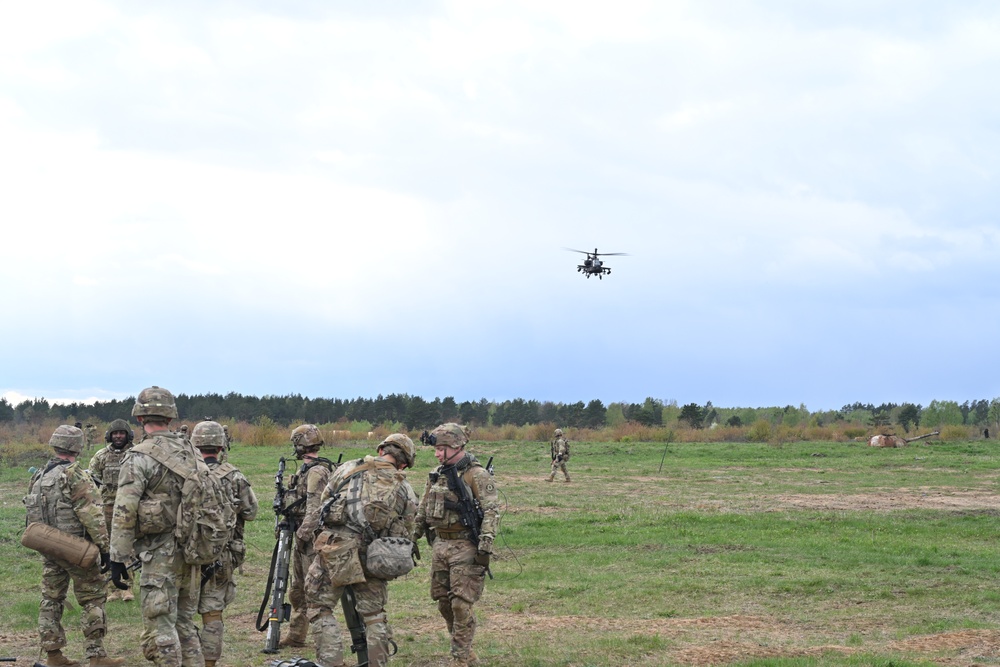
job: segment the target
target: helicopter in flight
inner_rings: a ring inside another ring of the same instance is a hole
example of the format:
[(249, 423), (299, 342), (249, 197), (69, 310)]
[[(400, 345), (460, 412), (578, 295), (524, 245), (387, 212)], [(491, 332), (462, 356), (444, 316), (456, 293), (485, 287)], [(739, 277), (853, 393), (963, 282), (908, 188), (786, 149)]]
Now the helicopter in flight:
[(564, 249), (582, 254), (586, 254), (586, 258), (583, 263), (577, 266), (577, 270), (582, 273), (589, 279), (592, 275), (596, 275), (599, 279), (603, 279), (603, 275), (609, 275), (611, 271), (610, 267), (604, 266), (601, 256), (625, 256), (629, 253), (599, 253), (596, 247), (593, 253), (577, 250), (569, 248)]

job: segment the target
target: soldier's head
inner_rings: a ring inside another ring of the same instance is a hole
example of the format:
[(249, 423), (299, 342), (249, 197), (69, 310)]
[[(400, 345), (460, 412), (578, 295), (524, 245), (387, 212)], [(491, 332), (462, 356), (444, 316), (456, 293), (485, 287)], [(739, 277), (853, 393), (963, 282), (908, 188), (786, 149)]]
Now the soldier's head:
[(122, 419), (115, 419), (109, 426), (105, 434), (105, 442), (109, 444), (114, 448), (120, 450), (133, 443), (134, 438), (134, 434), (128, 423)]
[(82, 451), (84, 444), (84, 435), (82, 430), (78, 427), (66, 425), (61, 425), (55, 429), (48, 443), (58, 455), (69, 456), (74, 456), (78, 454)]
[(312, 424), (303, 424), (292, 430), (290, 438), (297, 458), (302, 460), (306, 455), (317, 453), (324, 443), (318, 427)]
[(179, 429), (179, 433), (186, 436), (188, 433), (189, 428), (187, 424), (182, 424)]
[(404, 434), (399, 433), (395, 433), (386, 437), (379, 445), (377, 449), (378, 453), (383, 456), (387, 455), (391, 456), (396, 462), (398, 469), (412, 468), (415, 460), (415, 448), (414, 444), (410, 438)]
[(435, 449), (435, 456), (442, 465), (448, 465), (457, 462), (464, 454), (464, 448), (469, 439), (466, 429), (462, 426), (454, 423), (446, 423), (437, 427), (429, 434), (428, 441)]
[(217, 457), (220, 451), (225, 449), (226, 444), (224, 431), (222, 425), (214, 421), (202, 421), (195, 426), (192, 432), (191, 438), (191, 442), (193, 446), (201, 451), (205, 455)]
[(557, 428), (556, 430), (555, 428), (554, 434), (556, 437), (560, 437), (563, 436), (563, 432), (561, 429)]
[(131, 414), (144, 426), (148, 424), (165, 427), (174, 419), (179, 418), (174, 397), (170, 391), (156, 386), (152, 387), (142, 390), (137, 398)]
[(74, 427), (78, 429), (82, 429), (83, 427), (83, 423), (79, 421), (78, 421), (74, 423)]

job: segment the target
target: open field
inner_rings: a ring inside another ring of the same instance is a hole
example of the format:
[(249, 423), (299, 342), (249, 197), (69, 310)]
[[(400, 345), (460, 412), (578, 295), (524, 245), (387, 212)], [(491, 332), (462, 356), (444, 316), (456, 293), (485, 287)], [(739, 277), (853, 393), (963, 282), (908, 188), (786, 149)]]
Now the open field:
[[(665, 445), (652, 443), (573, 443), (572, 483), (546, 483), (549, 445), (520, 442), (473, 443), (470, 449), (483, 460), (493, 455), (506, 506), (494, 575), (479, 605), (476, 649), (484, 667), (570, 665), (938, 665), (961, 666), (1000, 664), (1000, 551), (997, 544), (1000, 510), (993, 442), (915, 443), (903, 449), (872, 449), (860, 443), (688, 443), (667, 445), (662, 472), (658, 472)], [(261, 519), (248, 527), (249, 553), (236, 604), (228, 611), (225, 665), (268, 665), (270, 658), (259, 653), (264, 637), (253, 628), (263, 591), (273, 540), (273, 475), (281, 448), (236, 447), (231, 458), (251, 479), (262, 505)], [(18, 665), (30, 665), (37, 656), (36, 621), (41, 560), (19, 545), (27, 470), (0, 470), (0, 592), (7, 601), (0, 656), (19, 656)], [(446, 665), (447, 637), (429, 593), (427, 560), (409, 576), (391, 584), (389, 613), (400, 649), (393, 665)], [(140, 666), (138, 603), (109, 602), (109, 652)], [(70, 643), (66, 654), (80, 658), (83, 642), (75, 609), (65, 617)], [(433, 459), (430, 448), (421, 448), (411, 479), (419, 495)], [(328, 457), (368, 454), (368, 444), (329, 448)]]

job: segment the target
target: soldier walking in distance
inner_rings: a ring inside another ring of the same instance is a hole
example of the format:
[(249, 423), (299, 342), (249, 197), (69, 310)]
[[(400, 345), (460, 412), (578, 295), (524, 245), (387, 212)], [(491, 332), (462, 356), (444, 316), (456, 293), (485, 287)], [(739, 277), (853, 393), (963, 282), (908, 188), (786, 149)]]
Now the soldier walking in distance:
[(202, 617), (203, 625), (200, 636), (206, 667), (214, 667), (222, 655), (224, 626), (222, 613), (235, 600), (236, 592), (234, 572), (243, 563), (246, 549), (244, 541), (244, 523), (255, 519), (259, 508), (257, 499), (247, 478), (230, 462), (220, 463), (218, 456), (225, 451), (226, 441), (222, 426), (215, 421), (202, 421), (194, 427), (191, 437), (191, 444), (200, 451), (213, 474), (219, 478), (232, 501), (236, 516), (236, 522), (233, 533), (222, 559), (214, 564), (202, 567), (202, 584), (198, 610)]
[(125, 564), (137, 557), (141, 560), (140, 593), (143, 627), (140, 640), (145, 658), (160, 667), (202, 667), (204, 661), (194, 617), (197, 611), (200, 582), (199, 567), (187, 565), (173, 532), (181, 501), (182, 477), (155, 457), (166, 456), (194, 469), (202, 457), (191, 444), (169, 429), (170, 422), (178, 417), (174, 396), (168, 390), (154, 386), (140, 392), (131, 413), (143, 427), (145, 437), (126, 456), (120, 468), (111, 537), (111, 573), (113, 583), (120, 589), (128, 588), (129, 575)]
[(28, 523), (40, 522), (66, 533), (92, 541), (99, 548), (100, 560), (87, 569), (48, 555), (44, 558), (38, 628), (41, 648), (47, 652), (46, 664), (53, 667), (78, 667), (81, 663), (63, 656), (62, 650), (66, 645), (66, 636), (61, 621), (69, 585), (72, 580), (75, 597), (82, 610), (81, 619), (84, 635), (87, 641), (86, 653), (91, 667), (113, 667), (124, 664), (124, 659), (109, 658), (103, 646), (107, 626), (105, 613), (106, 585), (103, 575), (110, 564), (108, 534), (101, 507), (101, 500), (94, 482), (76, 459), (84, 447), (84, 433), (77, 427), (62, 425), (55, 430), (49, 441), (55, 455), (46, 466), (33, 474), (25, 501)]
[[(119, 471), (125, 455), (132, 447), (134, 436), (132, 429), (124, 419), (116, 419), (110, 425), (105, 435), (106, 446), (96, 452), (89, 462), (89, 469), (92, 477), (99, 487), (107, 529), (110, 536), (115, 498), (117, 492)], [(130, 585), (126, 590), (119, 590), (111, 584), (108, 596), (109, 601), (119, 597), (125, 601), (131, 601), (135, 598)]]
[[(316, 521), (321, 531), (315, 542), (316, 546), (342, 542), (359, 551), (360, 562), (367, 564), (366, 549), (374, 539), (386, 537), (405, 538), (408, 544), (413, 530), (417, 499), (403, 472), (414, 464), (415, 448), (410, 437), (397, 433), (389, 436), (377, 446), (377, 457), (369, 456), (339, 466), (321, 495), (323, 523)], [(345, 585), (334, 584), (322, 553), (315, 559), (308, 572), (306, 584), (310, 623), (316, 646), (317, 662), (324, 667), (341, 667), (345, 664), (342, 633), (334, 612), (341, 603)], [(364, 566), (364, 581), (352, 584), (357, 612), (364, 624), (367, 639), (368, 663), (371, 667), (384, 667), (390, 655), (391, 634), (385, 609), (388, 599), (387, 579), (377, 577)]]
[[(493, 476), (471, 455), (464, 451), (469, 438), (462, 427), (452, 422), (436, 427), (428, 436), (440, 465), (431, 472), (417, 511), (414, 539), (426, 535), (433, 548), (431, 587), (431, 598), (437, 601), (439, 611), (445, 621), (451, 637), (451, 667), (467, 667), (478, 662), (472, 648), (476, 625), (473, 606), (481, 596), (499, 521), (498, 491)], [(464, 526), (457, 510), (459, 495), (448, 483), (452, 466), (459, 483), (464, 485), (476, 500), (483, 513), (478, 543), (472, 543), (469, 529)]]
[(291, 477), (286, 495), (286, 516), (296, 531), (291, 558), (291, 579), (287, 596), (292, 607), (288, 634), (280, 640), (279, 647), (304, 647), (309, 627), (306, 611), (305, 582), (306, 576), (315, 557), (313, 542), (317, 525), (321, 495), (329, 480), (335, 466), (331, 460), (317, 456), (324, 442), (318, 428), (311, 424), (303, 424), (293, 430), (290, 437), (296, 457), (303, 462), (297, 472)]
[(550, 444), (550, 449), (552, 461), (551, 473), (547, 480), (548, 482), (552, 482), (556, 476), (557, 472), (561, 470), (564, 476), (566, 482), (570, 482), (570, 478), (566, 464), (570, 457), (569, 441), (565, 438), (561, 429), (557, 428), (554, 432), (554, 436)]

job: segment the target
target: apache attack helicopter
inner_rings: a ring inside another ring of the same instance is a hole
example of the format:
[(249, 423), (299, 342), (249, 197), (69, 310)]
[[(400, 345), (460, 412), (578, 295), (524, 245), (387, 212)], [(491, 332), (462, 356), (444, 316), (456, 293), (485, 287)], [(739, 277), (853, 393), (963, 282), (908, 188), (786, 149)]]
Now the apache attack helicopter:
[(629, 253), (599, 253), (596, 247), (593, 253), (568, 248), (564, 248), (567, 250), (587, 255), (583, 263), (577, 266), (577, 270), (585, 275), (588, 279), (593, 275), (597, 275), (599, 279), (603, 279), (603, 275), (609, 275), (611, 271), (610, 267), (604, 266), (602, 260), (599, 259), (600, 256), (625, 256)]

